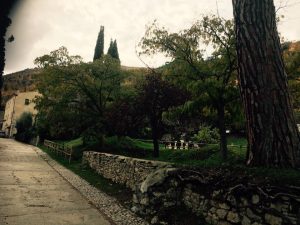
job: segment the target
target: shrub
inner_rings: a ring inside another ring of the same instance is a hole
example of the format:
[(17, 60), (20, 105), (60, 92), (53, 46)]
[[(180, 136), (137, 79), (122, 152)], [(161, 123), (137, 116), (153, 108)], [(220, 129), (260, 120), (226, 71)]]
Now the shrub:
[(199, 127), (199, 131), (198, 133), (194, 135), (193, 140), (199, 142), (210, 144), (214, 144), (219, 143), (220, 139), (220, 137), (219, 132), (217, 128), (212, 128), (209, 126), (204, 126), (206, 125)]
[(32, 138), (34, 137), (33, 118), (31, 113), (29, 112), (24, 112), (17, 121), (16, 123), (17, 133), (15, 136), (16, 140), (27, 143), (29, 143)]

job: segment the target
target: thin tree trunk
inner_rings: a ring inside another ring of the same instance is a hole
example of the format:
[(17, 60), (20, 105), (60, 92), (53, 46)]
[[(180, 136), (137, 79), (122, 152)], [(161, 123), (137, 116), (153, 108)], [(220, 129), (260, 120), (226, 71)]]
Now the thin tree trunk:
[(226, 135), (225, 118), (225, 111), (224, 106), (222, 103), (218, 108), (218, 125), (220, 137), (220, 147), (221, 155), (223, 160), (226, 160), (228, 156), (227, 142)]
[(299, 150), (300, 148), (299, 135), (294, 117), (287, 85), (287, 80), (282, 57), (279, 37), (277, 31), (275, 9), (273, 0), (233, 0), (234, 13), (237, 39), (237, 48), (239, 72), (239, 80), (240, 90), (245, 110), (247, 121), (247, 130), (249, 146), (249, 155), (246, 164), (259, 166), (294, 167), (299, 166)]
[(154, 122), (152, 122), (152, 136), (154, 149), (153, 150), (153, 157), (158, 158), (159, 156), (159, 150), (158, 135), (158, 127), (156, 123)]

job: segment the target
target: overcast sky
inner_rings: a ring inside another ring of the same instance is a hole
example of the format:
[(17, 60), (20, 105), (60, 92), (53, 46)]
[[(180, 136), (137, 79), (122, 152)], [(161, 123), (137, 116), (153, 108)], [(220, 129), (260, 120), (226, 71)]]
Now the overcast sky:
[[(53, 50), (57, 49), (61, 46), (66, 46), (71, 55), (80, 55), (87, 62), (92, 60), (97, 36), (101, 25), (105, 25), (105, 52), (106, 52), (111, 38), (117, 39), (119, 53), (122, 65), (131, 66), (143, 66), (135, 53), (135, 46), (139, 42), (145, 31), (145, 26), (157, 19), (160, 24), (168, 28), (172, 31), (178, 31), (188, 27), (202, 15), (210, 13), (216, 14), (218, 7), (220, 16), (227, 18), (232, 18), (232, 7), (231, 0), (218, 0), (216, 5), (216, 0), (120, 0), (21, 0), (19, 4), (11, 13), (11, 17), (13, 21), (7, 32), (7, 36), (14, 35), (15, 41), (6, 45), (6, 61), (5, 74), (25, 69), (34, 67), (33, 60), (37, 57), (48, 53)], [(280, 25), (279, 30), (286, 40), (300, 40), (300, 0), (275, 0), (277, 8), (281, 2), (287, 2), (289, 4), (277, 13), (285, 16)], [(150, 66), (157, 66), (163, 64), (165, 59), (161, 57), (154, 57), (152, 58), (143, 58)]]

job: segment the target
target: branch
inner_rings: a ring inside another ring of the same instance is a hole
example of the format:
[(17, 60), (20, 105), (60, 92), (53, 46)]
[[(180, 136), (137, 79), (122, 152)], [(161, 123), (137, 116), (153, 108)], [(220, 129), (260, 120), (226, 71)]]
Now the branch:
[(137, 47), (135, 44), (135, 51), (136, 55), (141, 62), (145, 65), (147, 69), (151, 71), (155, 74), (158, 74), (155, 69), (151, 67), (143, 60), (142, 59), (138, 53), (137, 51)]

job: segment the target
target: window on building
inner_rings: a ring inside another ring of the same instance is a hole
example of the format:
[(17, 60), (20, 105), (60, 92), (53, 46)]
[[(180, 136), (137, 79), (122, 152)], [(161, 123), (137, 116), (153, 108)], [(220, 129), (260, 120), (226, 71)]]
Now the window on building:
[(25, 99), (25, 105), (29, 105), (30, 102), (29, 99)]

